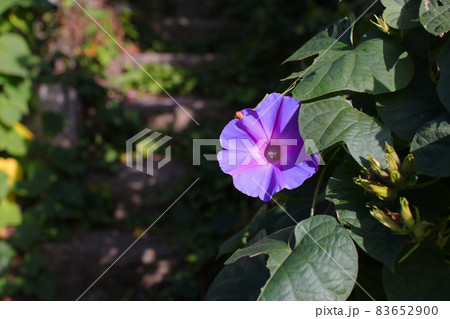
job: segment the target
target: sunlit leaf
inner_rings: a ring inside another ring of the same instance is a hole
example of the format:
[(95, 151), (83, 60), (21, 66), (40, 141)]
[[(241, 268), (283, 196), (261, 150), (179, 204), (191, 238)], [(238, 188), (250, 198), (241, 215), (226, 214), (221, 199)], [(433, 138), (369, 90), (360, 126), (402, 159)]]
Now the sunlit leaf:
[(385, 19), (389, 26), (398, 29), (410, 29), (415, 27), (419, 25), (419, 17), (418, 17), (421, 0), (381, 0), (382, 4), (387, 8), (384, 12)]
[(267, 237), (246, 248), (238, 250), (228, 259), (229, 263), (246, 256), (257, 256), (263, 254), (268, 254), (267, 267), (270, 271), (270, 277), (261, 291), (258, 300), (344, 300), (348, 297), (354, 286), (357, 273), (357, 254), (353, 243), (344, 228), (340, 226), (332, 216), (320, 215), (301, 221), (294, 229), (295, 242), (291, 246), (281, 237), (287, 237), (283, 234), (277, 233)]
[(379, 38), (366, 38), (359, 46), (354, 49), (329, 50), (318, 56), (313, 63), (302, 76), (302, 80), (292, 92), (293, 97), (301, 101), (307, 101), (328, 94), (347, 90), (357, 92), (363, 92), (373, 94), (392, 92), (406, 87), (413, 75), (414, 67), (412, 60), (399, 44), (391, 39)]
[(2, 228), (8, 226), (16, 226), (21, 224), (22, 220), (22, 214), (20, 208), (16, 203), (12, 202), (7, 199), (3, 199), (1, 200), (0, 201), (0, 228)]
[(450, 0), (423, 0), (420, 5), (419, 16), (421, 23), (427, 31), (434, 35), (442, 35), (450, 29)]
[(299, 49), (287, 59), (286, 58), (285, 62), (300, 60), (323, 52), (329, 49), (338, 50), (345, 48), (351, 48), (351, 30), (349, 29), (354, 19), (352, 18), (342, 18), (331, 24), (330, 24), (308, 41)]
[(0, 73), (4, 73), (4, 74), (22, 77), (28, 77), (28, 71), (26, 63), (26, 59), (31, 55), (28, 45), (23, 37), (17, 34), (10, 33), (0, 34), (0, 61), (3, 61), (0, 64)]
[(384, 150), (385, 142), (393, 143), (388, 129), (373, 118), (353, 108), (350, 102), (341, 97), (337, 97), (310, 103), (304, 103), (300, 109), (299, 118), (300, 133), (304, 140), (313, 140), (319, 150), (323, 150), (328, 147), (338, 142), (345, 142), (351, 154), (357, 162), (363, 165), (367, 163), (366, 157), (369, 153), (382, 163), (385, 163), (384, 154)]
[(6, 197), (9, 191), (10, 186), (9, 186), (8, 182), (9, 176), (4, 172), (0, 170), (0, 200)]

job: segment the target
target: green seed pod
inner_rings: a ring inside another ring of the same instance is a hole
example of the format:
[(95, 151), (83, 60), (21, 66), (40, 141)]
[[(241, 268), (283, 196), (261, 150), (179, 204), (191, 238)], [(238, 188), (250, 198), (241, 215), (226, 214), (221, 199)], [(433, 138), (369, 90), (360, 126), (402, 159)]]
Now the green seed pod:
[(375, 159), (372, 155), (368, 154), (367, 157), (370, 163), (372, 171), (379, 176), (383, 178), (389, 178), (389, 177), (388, 173), (384, 171), (382, 166), (381, 166), (380, 162)]
[(401, 175), (399, 171), (397, 170), (391, 170), (389, 174), (390, 180), (391, 182), (395, 184), (396, 183), (400, 181), (401, 179)]
[(370, 190), (370, 188), (371, 182), (369, 180), (358, 177), (353, 179), (355, 184), (365, 189), (366, 190)]
[(370, 212), (372, 216), (385, 226), (389, 228), (393, 231), (400, 234), (405, 234), (409, 233), (409, 232), (403, 229), (387, 215), (381, 210), (377, 207), (373, 207), (373, 208)]
[(370, 190), (377, 195), (377, 197), (381, 199), (382, 200), (392, 198), (395, 196), (395, 191), (391, 190), (389, 187), (385, 186), (380, 186), (371, 184), (370, 186)]
[(394, 148), (386, 142), (385, 145), (385, 151), (386, 155), (390, 155), (397, 165), (397, 168), (400, 163), (400, 160)]
[[(389, 172), (399, 172), (399, 164), (397, 162), (395, 158), (395, 157), (390, 154), (386, 153), (385, 155), (387, 166)], [(397, 173), (399, 174), (401, 173)]]
[(409, 207), (409, 204), (406, 198), (402, 197), (399, 198), (399, 199), (401, 207), (401, 211), (400, 212), (403, 222), (410, 231), (414, 232), (415, 228), (415, 221)]
[(413, 154), (408, 154), (405, 158), (402, 165), (402, 171), (403, 175), (407, 176), (413, 172), (414, 164), (414, 158)]

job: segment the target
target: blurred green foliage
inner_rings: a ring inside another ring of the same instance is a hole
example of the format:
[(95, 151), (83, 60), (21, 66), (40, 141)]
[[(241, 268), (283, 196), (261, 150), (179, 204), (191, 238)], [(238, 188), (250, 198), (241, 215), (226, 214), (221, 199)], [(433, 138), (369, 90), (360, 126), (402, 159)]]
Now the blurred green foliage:
[[(58, 299), (56, 278), (46, 271), (39, 250), (43, 243), (67, 239), (80, 232), (106, 227), (122, 228), (130, 231), (137, 227), (145, 227), (159, 216), (160, 211), (142, 212), (120, 222), (113, 219), (112, 185), (90, 182), (88, 176), (97, 172), (115, 173), (115, 164), (120, 163), (126, 140), (145, 125), (139, 114), (124, 107), (123, 92), (161, 94), (162, 90), (140, 68), (128, 67), (117, 77), (108, 80), (105, 69), (122, 53), (113, 40), (79, 12), (71, 0), (62, 1), (59, 10), (44, 0), (1, 0), (0, 8), (0, 158), (12, 159), (7, 169), (0, 165), (0, 298), (29, 299)], [(291, 67), (280, 66), (280, 62), (324, 24), (353, 8), (353, 4), (331, 0), (320, 2), (315, 1), (235, 0), (218, 1), (206, 0), (189, 21), (224, 22), (226, 32), (184, 37), (180, 42), (174, 35), (162, 36), (149, 26), (149, 22), (169, 18), (179, 19), (178, 1), (148, 1), (128, 0), (119, 9), (87, 7), (88, 12), (131, 52), (214, 53), (221, 59), (197, 68), (190, 68), (171, 65), (148, 65), (144, 68), (172, 94), (203, 96), (234, 103), (233, 110), (256, 103), (267, 92), (279, 86), (279, 80)], [(184, 247), (183, 266), (162, 284), (149, 292), (149, 298), (158, 300), (173, 299), (191, 300), (204, 298), (209, 285), (223, 264), (223, 258), (216, 259), (219, 247), (226, 239), (252, 219), (255, 203), (254, 199), (245, 199), (234, 189), (230, 179), (225, 179), (216, 163), (204, 163), (188, 171), (182, 183), (172, 189), (182, 191), (198, 176), (202, 181), (186, 195), (167, 217), (154, 231), (169, 234), (175, 245)], [(55, 113), (45, 111), (41, 116), (44, 138), (30, 136), (31, 132), (24, 125), (39, 109), (35, 88), (41, 83), (59, 83), (76, 88), (80, 95), (83, 120), (79, 147), (69, 150), (52, 145), (48, 140), (60, 132), (67, 120)], [(222, 125), (230, 119), (224, 117), (223, 123), (208, 123), (200, 130), (188, 130), (178, 134), (167, 131), (175, 139), (174, 158), (191, 165), (192, 138), (217, 138)], [(173, 200), (168, 193), (160, 197), (160, 205)], [(70, 30), (68, 38), (57, 32), (63, 28)], [(14, 174), (14, 183), (7, 183)]]
[(141, 69), (134, 66), (130, 66), (123, 72), (119, 76), (114, 78), (114, 84), (118, 86), (122, 92), (127, 92), (134, 90), (147, 93), (148, 94), (162, 94), (164, 93), (163, 89), (175, 95), (188, 95), (192, 93), (198, 82), (198, 79), (193, 72), (188, 69), (177, 68), (169, 64), (158, 64), (145, 66), (145, 70), (160, 83), (164, 83), (164, 87), (162, 88)]
[[(2, 2), (0, 9), (0, 58), (2, 66), (0, 70), (0, 240), (0, 298), (31, 299), (51, 300), (56, 298), (57, 286), (56, 278), (47, 272), (38, 252), (42, 243), (70, 237), (74, 229), (80, 230), (92, 228), (99, 223), (104, 223), (108, 218), (105, 214), (110, 208), (111, 198), (108, 190), (88, 183), (81, 178), (86, 171), (86, 166), (81, 162), (76, 150), (70, 150), (55, 146), (45, 141), (33, 140), (33, 135), (21, 122), (24, 116), (37, 108), (31, 82), (38, 82), (48, 77), (49, 66), (37, 54), (47, 51), (46, 44), (36, 37), (36, 22), (42, 23), (45, 30), (45, 15), (54, 14), (54, 8), (46, 1), (17, 1)], [(64, 126), (64, 120), (57, 114), (44, 112), (42, 116), (44, 135), (49, 136), (58, 134)]]

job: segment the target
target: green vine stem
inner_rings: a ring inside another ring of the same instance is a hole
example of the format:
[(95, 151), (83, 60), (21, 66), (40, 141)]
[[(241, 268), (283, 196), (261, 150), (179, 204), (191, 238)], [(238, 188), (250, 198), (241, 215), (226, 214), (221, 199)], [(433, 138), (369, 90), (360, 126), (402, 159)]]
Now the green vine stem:
[(406, 190), (419, 189), (429, 186), (439, 181), (441, 179), (439, 178), (435, 178), (427, 182), (420, 184), (418, 184), (410, 186), (403, 187), (402, 190)]
[[(322, 183), (325, 176), (325, 172), (326, 172), (328, 166), (326, 164), (320, 175), (316, 186), (313, 198), (310, 217), (314, 216), (315, 212), (315, 208), (317, 201), (318, 196), (320, 187)], [(340, 150), (340, 147), (338, 147), (333, 153), (328, 161), (329, 162), (331, 162)]]

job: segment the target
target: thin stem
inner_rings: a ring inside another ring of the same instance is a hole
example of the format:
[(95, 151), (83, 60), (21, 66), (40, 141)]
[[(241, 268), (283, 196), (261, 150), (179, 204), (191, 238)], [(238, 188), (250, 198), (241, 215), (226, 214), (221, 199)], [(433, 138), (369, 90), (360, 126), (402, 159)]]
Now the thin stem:
[(421, 184), (417, 184), (415, 185), (409, 186), (402, 188), (402, 190), (406, 190), (419, 189), (426, 187), (435, 183), (441, 179), (439, 178), (435, 178), (427, 182)]
[[(315, 208), (317, 201), (318, 196), (320, 188), (321, 185), (325, 176), (325, 173), (328, 166), (325, 166), (320, 175), (315, 190), (312, 204), (311, 211), (311, 217), (314, 216), (315, 212)], [(334, 158), (336, 156), (340, 149), (340, 147), (333, 152), (333, 153), (328, 161), (329, 164)]]
[(420, 246), (421, 242), (417, 242), (404, 256), (400, 259), (398, 263), (401, 263), (402, 262), (414, 252)]
[(288, 93), (293, 89), (294, 89), (296, 85), (300, 78), (299, 76), (283, 93), (281, 94), (284, 96)]

